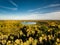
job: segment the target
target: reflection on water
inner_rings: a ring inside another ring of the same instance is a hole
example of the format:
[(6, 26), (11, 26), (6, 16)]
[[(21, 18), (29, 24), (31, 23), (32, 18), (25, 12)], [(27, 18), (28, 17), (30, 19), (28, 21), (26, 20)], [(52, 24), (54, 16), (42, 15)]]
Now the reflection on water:
[(36, 24), (36, 22), (22, 22), (22, 24)]

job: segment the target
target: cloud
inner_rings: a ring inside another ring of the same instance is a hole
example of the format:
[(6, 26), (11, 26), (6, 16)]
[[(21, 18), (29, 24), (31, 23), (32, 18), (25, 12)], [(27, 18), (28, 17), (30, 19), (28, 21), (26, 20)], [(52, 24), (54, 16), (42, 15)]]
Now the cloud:
[(17, 10), (17, 8), (13, 8), (2, 6), (0, 6), (0, 8), (3, 8), (11, 10)]
[(16, 8), (17, 6), (17, 4), (11, 0), (9, 2), (15, 6)]
[(16, 15), (9, 15), (5, 16), (7, 15), (2, 15), (0, 16), (0, 20), (60, 20), (60, 11), (56, 11), (58, 12), (54, 12), (42, 14), (35, 14), (35, 13), (24, 15), (18, 15), (20, 14)]
[(60, 6), (60, 4), (53, 4), (49, 5), (42, 8), (46, 8), (53, 7)]
[(28, 10), (28, 12), (32, 12), (38, 10), (46, 8), (55, 7), (60, 6), (60, 4), (50, 4), (50, 5), (39, 8), (37, 8), (33, 10)]

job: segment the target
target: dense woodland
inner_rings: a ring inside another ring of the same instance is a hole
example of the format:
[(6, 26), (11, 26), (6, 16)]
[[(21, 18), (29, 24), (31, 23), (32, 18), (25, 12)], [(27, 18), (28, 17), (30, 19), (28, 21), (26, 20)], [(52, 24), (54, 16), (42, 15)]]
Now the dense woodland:
[[(60, 21), (55, 20), (57, 21), (33, 21), (37, 23), (35, 24), (25, 24), (27, 25), (20, 23), (24, 21), (16, 21), (12, 20), (14, 21), (6, 20), (8, 21), (2, 20), (0, 20), (0, 45), (60, 45)], [(31, 22), (33, 22), (32, 20)], [(27, 20), (27, 22), (28, 22), (28, 21)]]

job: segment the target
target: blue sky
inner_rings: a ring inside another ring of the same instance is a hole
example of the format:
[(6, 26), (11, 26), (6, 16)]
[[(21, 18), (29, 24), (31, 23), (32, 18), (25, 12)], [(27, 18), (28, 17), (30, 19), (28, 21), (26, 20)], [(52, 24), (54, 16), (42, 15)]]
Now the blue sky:
[[(60, 15), (59, 17), (60, 13), (60, 0), (0, 0), (0, 19), (56, 19), (60, 20)], [(56, 14), (57, 14), (57, 15), (56, 16)], [(47, 16), (48, 16), (48, 17), (47, 18)]]

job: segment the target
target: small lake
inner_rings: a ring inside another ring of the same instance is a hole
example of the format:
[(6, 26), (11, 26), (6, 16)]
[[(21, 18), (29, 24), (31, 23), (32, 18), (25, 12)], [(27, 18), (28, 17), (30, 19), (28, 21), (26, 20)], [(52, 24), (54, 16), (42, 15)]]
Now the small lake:
[(36, 24), (36, 22), (22, 22), (22, 24)]

